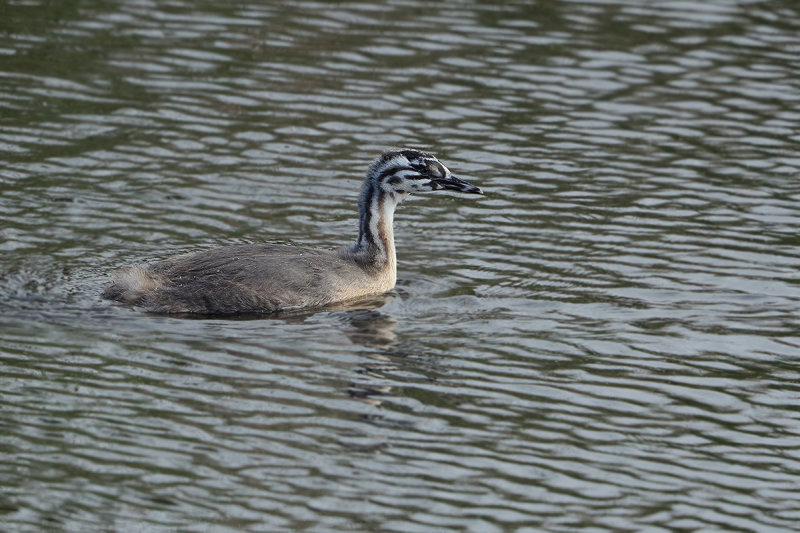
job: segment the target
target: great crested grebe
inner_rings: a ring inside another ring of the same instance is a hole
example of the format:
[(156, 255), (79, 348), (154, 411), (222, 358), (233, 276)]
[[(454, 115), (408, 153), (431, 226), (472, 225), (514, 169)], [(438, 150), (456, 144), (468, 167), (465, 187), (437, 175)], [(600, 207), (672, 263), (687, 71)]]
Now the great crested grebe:
[(141, 307), (147, 312), (205, 314), (268, 313), (283, 310), (317, 307), (382, 293), (392, 289), (396, 282), (396, 257), (392, 224), (395, 207), (410, 194), (444, 190), (473, 194), (483, 194), (480, 189), (456, 177), (431, 154), (411, 149), (386, 151), (370, 165), (362, 187), (359, 202), (360, 225), (357, 242), (334, 251), (278, 244), (250, 244), (221, 247), (128, 269), (120, 273), (104, 291), (103, 297)]

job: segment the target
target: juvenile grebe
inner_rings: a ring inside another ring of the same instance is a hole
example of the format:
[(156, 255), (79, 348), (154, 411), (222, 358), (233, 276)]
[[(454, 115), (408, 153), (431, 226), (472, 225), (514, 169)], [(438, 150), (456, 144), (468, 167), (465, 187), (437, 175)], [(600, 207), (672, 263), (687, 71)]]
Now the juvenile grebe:
[(268, 313), (281, 310), (320, 306), (386, 292), (396, 284), (396, 258), (392, 224), (395, 207), (411, 193), (448, 190), (481, 195), (480, 189), (453, 176), (449, 170), (431, 154), (411, 149), (386, 151), (370, 165), (359, 199), (360, 227), (357, 241), (334, 252), (296, 246), (269, 244), (233, 245), (177, 257), (142, 267), (134, 267), (120, 273), (104, 292), (103, 297), (142, 307), (149, 312), (206, 314)]

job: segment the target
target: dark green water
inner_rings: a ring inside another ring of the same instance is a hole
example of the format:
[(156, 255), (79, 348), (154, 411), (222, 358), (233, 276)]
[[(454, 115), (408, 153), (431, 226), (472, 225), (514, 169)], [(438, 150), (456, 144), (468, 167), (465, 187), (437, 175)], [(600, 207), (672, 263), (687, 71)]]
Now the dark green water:
[[(49, 2), (31, 0), (0, 3), (0, 522), (2, 531), (204, 531), (527, 532), (797, 531), (800, 515), (800, 12), (794, 1), (612, 1), (316, 3), (143, 1)], [(385, 147), (409, 144), (436, 152), (451, 169), (486, 190), (485, 199), (428, 196), (407, 201), (395, 215), (400, 279), (392, 295), (367, 307), (261, 320), (189, 320), (147, 315), (100, 300), (103, 286), (118, 268), (187, 251), (236, 242), (287, 241), (332, 248), (356, 237), (356, 197), (367, 163)]]

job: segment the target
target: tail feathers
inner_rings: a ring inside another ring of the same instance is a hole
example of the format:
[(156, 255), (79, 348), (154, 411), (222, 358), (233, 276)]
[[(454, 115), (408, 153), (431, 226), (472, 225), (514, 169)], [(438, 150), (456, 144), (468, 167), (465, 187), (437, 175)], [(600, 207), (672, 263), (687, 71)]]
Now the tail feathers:
[(163, 285), (163, 281), (159, 279), (146, 269), (141, 267), (134, 267), (119, 274), (103, 292), (103, 298), (119, 301), (131, 305), (141, 304), (146, 297)]

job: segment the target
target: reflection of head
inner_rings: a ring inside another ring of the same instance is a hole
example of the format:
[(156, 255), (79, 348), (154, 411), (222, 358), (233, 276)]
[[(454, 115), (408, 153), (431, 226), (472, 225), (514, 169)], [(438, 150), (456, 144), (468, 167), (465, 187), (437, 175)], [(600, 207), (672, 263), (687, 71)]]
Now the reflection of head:
[[(374, 309), (361, 309), (345, 312), (345, 320), (350, 324), (350, 330), (344, 332), (354, 344), (370, 348), (385, 349), (389, 348), (396, 340), (395, 330), (397, 326), (396, 320)], [(384, 299), (381, 306), (392, 296), (382, 295)]]

